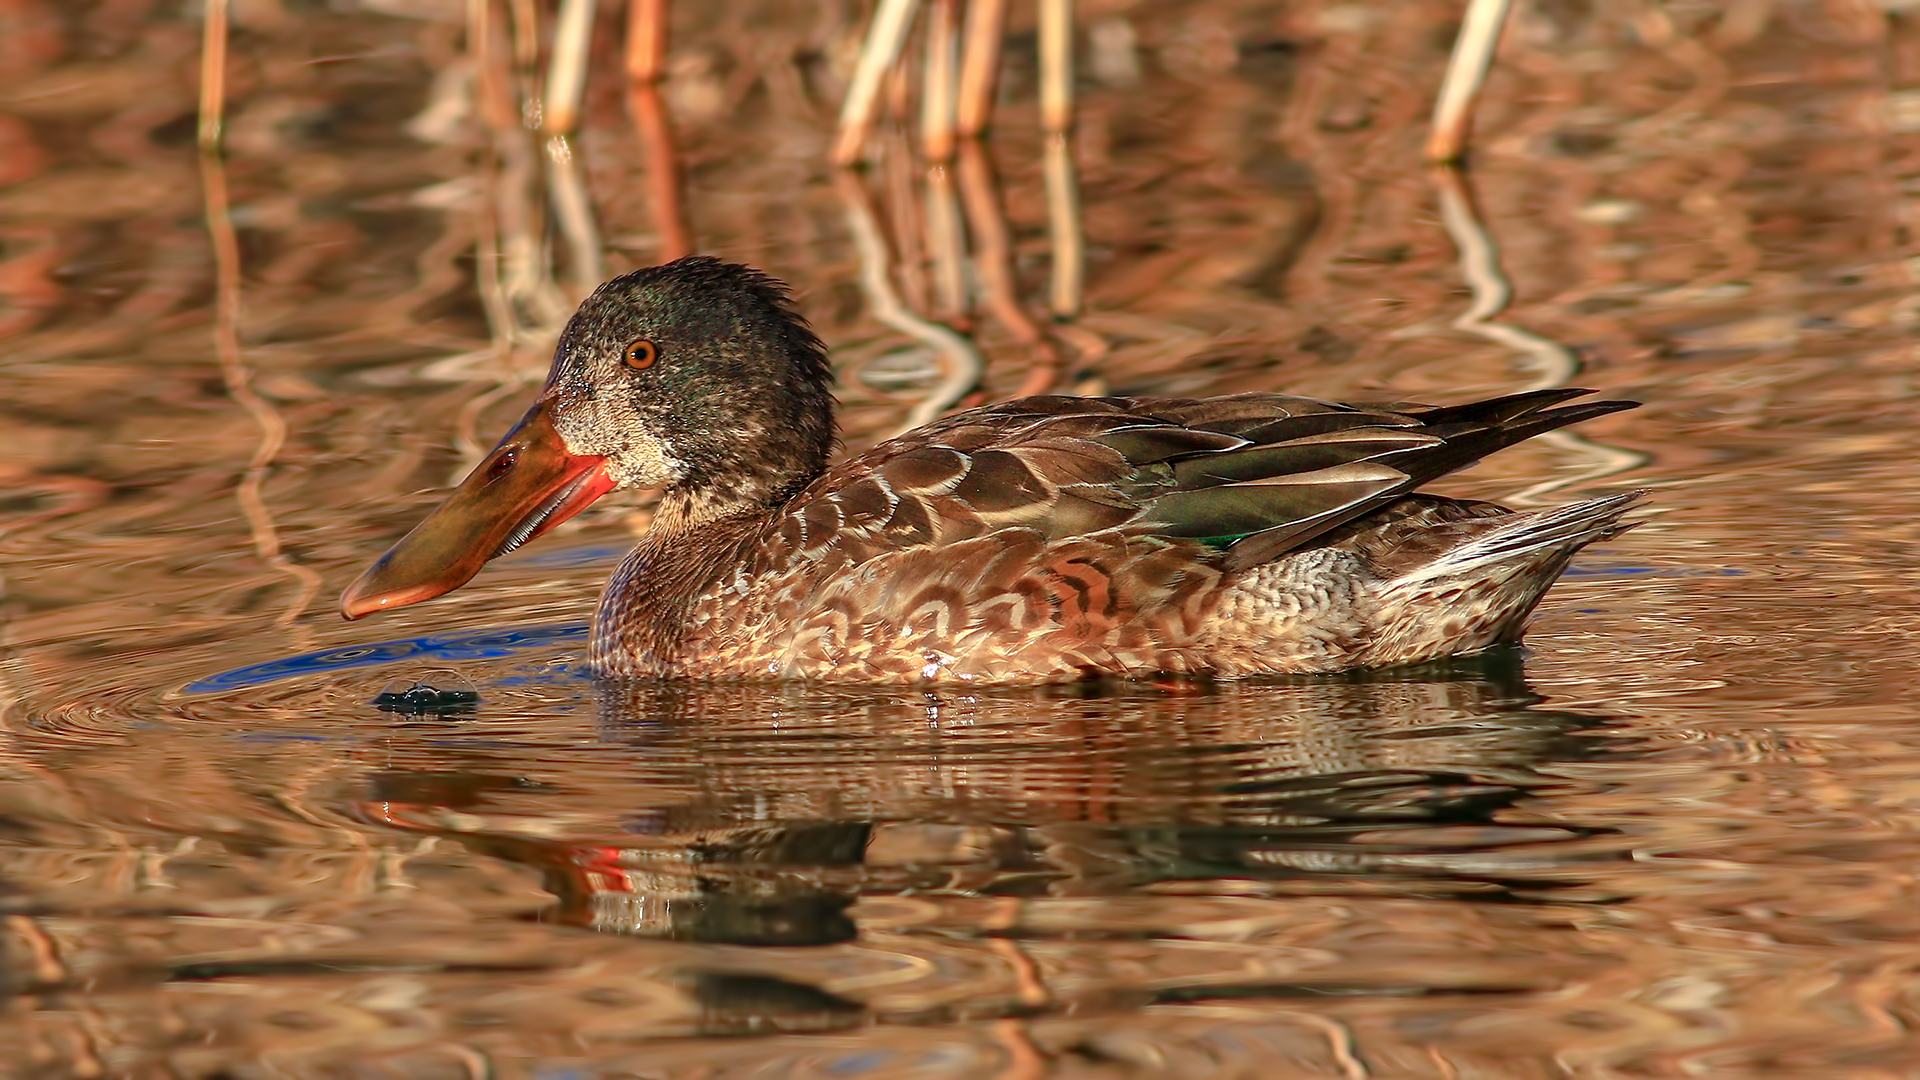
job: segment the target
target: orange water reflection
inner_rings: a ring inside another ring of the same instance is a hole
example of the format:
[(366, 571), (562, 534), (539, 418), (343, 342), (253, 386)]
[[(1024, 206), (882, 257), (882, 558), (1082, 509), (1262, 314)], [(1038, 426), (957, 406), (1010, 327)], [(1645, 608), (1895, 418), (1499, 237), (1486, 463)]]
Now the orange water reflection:
[[(238, 5), (225, 166), (241, 267), (238, 339), (248, 387), (287, 430), (241, 501), (263, 426), (233, 399), (213, 342), (215, 279), (193, 149), (198, 24), (176, 10), (116, 1), (75, 9), (19, 0), (0, 39), (0, 589), (1, 959), (12, 1007), (0, 1023), (0, 1058), (31, 1076), (1274, 1076), (1903, 1076), (1915, 1073), (1920, 696), (1915, 695), (1915, 177), (1920, 174), (1920, 29), (1898, 3), (1543, 5), (1516, 13), (1480, 115), (1472, 181), (1516, 294), (1503, 319), (1579, 354), (1582, 382), (1648, 405), (1500, 455), (1447, 490), (1555, 503), (1620, 482), (1654, 488), (1650, 523), (1584, 558), (1543, 608), (1524, 664), (1262, 686), (957, 695), (787, 688), (595, 688), (565, 636), (494, 656), (435, 652), (187, 692), (209, 676), (359, 645), (575, 623), (645, 507), (609, 506), (446, 599), (365, 628), (305, 603), (308, 573), (336, 592), (521, 410), (570, 289), (567, 263), (513, 262), (548, 215), (539, 147), (509, 108), (521, 70), (467, 68), (460, 4)], [(1524, 351), (1456, 327), (1469, 295), (1419, 150), (1456, 6), (1208, 2), (1084, 5), (1078, 172), (1089, 247), (1087, 316), (1048, 341), (984, 308), (976, 327), (991, 393), (1012, 391), (1051, 348), (1069, 380), (1165, 394), (1275, 387), (1342, 398), (1468, 400), (1537, 378)], [(926, 388), (929, 358), (868, 313), (846, 216), (822, 162), (862, 10), (679, 4), (661, 94), (685, 168), (686, 223), (698, 245), (788, 277), (844, 367), (845, 437), (855, 447), (896, 426)], [(613, 272), (651, 259), (662, 241), (613, 46), (599, 49), (575, 147)], [(1031, 14), (1015, 9), (991, 154), (1006, 205), (1014, 298), (1040, 312), (1048, 269)], [(390, 682), (465, 680), (481, 695), (472, 714), (396, 716), (368, 704)], [(912, 222), (915, 176), (885, 147), (870, 180), (890, 230)], [(260, 557), (261, 511), (295, 574)]]

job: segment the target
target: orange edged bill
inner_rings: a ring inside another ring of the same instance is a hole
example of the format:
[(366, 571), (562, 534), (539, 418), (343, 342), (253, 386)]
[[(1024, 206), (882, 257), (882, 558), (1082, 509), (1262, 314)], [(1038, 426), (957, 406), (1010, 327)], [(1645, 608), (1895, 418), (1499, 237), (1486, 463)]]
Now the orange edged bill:
[(555, 428), (546, 403), (536, 404), (438, 508), (365, 571), (341, 596), (341, 614), (349, 620), (418, 603), (457, 589), (473, 578), (487, 561), (505, 554), (570, 518), (615, 487), (605, 457), (571, 454)]

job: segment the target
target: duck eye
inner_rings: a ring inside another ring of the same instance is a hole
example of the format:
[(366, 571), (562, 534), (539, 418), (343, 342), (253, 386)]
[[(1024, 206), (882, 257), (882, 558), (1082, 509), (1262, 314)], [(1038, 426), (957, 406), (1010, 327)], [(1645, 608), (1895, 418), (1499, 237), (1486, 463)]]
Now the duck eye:
[(641, 370), (648, 368), (657, 360), (659, 353), (657, 346), (651, 340), (641, 339), (630, 344), (624, 354), (624, 362), (630, 369)]

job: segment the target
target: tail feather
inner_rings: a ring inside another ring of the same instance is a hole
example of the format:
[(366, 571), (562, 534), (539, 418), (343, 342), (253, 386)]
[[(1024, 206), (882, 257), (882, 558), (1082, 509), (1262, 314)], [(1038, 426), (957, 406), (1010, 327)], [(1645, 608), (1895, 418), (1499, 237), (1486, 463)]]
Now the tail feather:
[(1486, 531), (1380, 584), (1374, 596), (1374, 633), (1368, 644), (1364, 666), (1394, 666), (1449, 655), (1467, 654), (1518, 640), (1532, 611), (1581, 547), (1622, 533), (1637, 523), (1620, 521), (1623, 513), (1646, 492), (1634, 491), (1540, 512), (1485, 518)]
[(1625, 511), (1647, 493), (1642, 489), (1524, 515), (1516, 515), (1477, 538), (1446, 551), (1424, 565), (1396, 578), (1394, 585), (1481, 571), (1485, 567), (1518, 559), (1549, 548), (1566, 547), (1568, 555), (1590, 543), (1616, 536), (1638, 523), (1619, 521)]

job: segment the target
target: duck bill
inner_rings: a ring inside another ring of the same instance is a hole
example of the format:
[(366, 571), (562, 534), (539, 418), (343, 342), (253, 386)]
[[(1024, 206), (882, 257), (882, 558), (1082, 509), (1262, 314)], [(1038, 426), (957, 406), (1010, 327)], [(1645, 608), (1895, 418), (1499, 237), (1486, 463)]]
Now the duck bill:
[(536, 405), (433, 513), (391, 548), (348, 588), (341, 598), (341, 613), (349, 620), (418, 603), (456, 589), (474, 577), (484, 564), (565, 522), (614, 487), (605, 457), (571, 454), (555, 429), (545, 403)]

